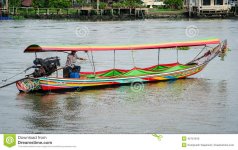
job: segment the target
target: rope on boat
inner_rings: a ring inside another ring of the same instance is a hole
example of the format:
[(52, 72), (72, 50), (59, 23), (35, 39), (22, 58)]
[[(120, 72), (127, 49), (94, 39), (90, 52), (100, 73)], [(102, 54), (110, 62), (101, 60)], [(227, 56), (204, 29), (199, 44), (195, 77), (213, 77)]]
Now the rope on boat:
[[(206, 44), (202, 49), (192, 60), (193, 61), (188, 62), (187, 64), (191, 63), (199, 59), (196, 58), (205, 50), (203, 49), (207, 49), (208, 46)], [(202, 57), (198, 58), (201, 59), (201, 58)]]
[(204, 49), (208, 49), (207, 48), (206, 44), (201, 51), (196, 55), (192, 61), (193, 61), (202, 53)]

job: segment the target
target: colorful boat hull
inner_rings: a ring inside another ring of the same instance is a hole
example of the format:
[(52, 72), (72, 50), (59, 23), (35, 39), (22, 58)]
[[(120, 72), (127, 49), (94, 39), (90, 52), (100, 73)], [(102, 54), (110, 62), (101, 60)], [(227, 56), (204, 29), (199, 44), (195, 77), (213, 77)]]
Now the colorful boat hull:
[(202, 64), (204, 65), (197, 66), (182, 70), (173, 72), (159, 74), (149, 75), (134, 77), (119, 78), (101, 79), (94, 79), (86, 80), (74, 79), (48, 78), (39, 78), (41, 89), (44, 91), (65, 90), (63, 89), (74, 89), (87, 87), (104, 86), (115, 85), (119, 85), (137, 83), (155, 82), (158, 81), (173, 80), (183, 78), (193, 75), (201, 71), (206, 65), (207, 64)]

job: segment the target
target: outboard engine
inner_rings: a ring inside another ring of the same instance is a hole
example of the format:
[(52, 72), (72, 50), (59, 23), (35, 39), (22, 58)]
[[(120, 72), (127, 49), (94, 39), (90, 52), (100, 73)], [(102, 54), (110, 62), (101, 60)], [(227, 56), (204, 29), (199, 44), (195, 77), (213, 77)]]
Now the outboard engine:
[(57, 66), (60, 66), (60, 61), (59, 57), (51, 57), (43, 59), (41, 58), (36, 58), (33, 62), (35, 66), (34, 65), (35, 71), (33, 72), (33, 76), (36, 77), (48, 76), (50, 75), (57, 70)]

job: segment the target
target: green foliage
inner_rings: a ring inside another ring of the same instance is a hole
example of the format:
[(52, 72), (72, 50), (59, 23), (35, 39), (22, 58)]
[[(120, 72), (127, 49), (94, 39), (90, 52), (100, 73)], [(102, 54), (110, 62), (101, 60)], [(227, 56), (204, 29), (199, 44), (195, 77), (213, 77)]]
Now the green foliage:
[(24, 16), (17, 15), (19, 16), (9, 16), (14, 20), (21, 20), (25, 19)]
[(21, 5), (21, 1), (17, 0), (9, 0), (9, 6), (12, 7), (20, 7)]
[[(92, 6), (93, 8), (97, 8), (97, 3), (95, 2), (91, 3), (87, 3), (87, 0), (78, 0), (76, 1), (79, 6), (84, 7), (88, 7)], [(104, 9), (109, 5), (107, 3), (103, 2), (99, 2), (99, 9)]]
[(88, 4), (86, 0), (78, 0), (76, 1), (78, 5), (82, 7), (89, 6), (91, 5), (89, 4)]
[(43, 8), (47, 5), (46, 4), (45, 0), (33, 0), (32, 6), (38, 8)]
[[(36, 8), (68, 8), (72, 6), (72, 0), (33, 0), (32, 6)], [(113, 8), (131, 8), (142, 7), (142, 1), (140, 0), (121, 0), (123, 1), (115, 2), (112, 5)], [(96, 3), (87, 3), (87, 0), (76, 0), (77, 4), (82, 7), (91, 6), (93, 6), (95, 9), (96, 7)], [(21, 5), (21, 0), (9, 0), (10, 7), (14, 6), (16, 7), (20, 7)], [(99, 4), (99, 8), (102, 9), (106, 9), (104, 8), (108, 7), (108, 3), (100, 2)], [(168, 1), (180, 1), (178, 0), (165, 0)]]
[(99, 4), (99, 9), (104, 9), (108, 6), (107, 3), (101, 2)]
[(166, 0), (164, 1), (165, 5), (167, 5), (169, 8), (174, 9), (178, 9), (176, 10), (181, 9), (183, 8), (183, 0)]
[(72, 4), (70, 0), (49, 0), (49, 6), (53, 8), (69, 8)]
[(124, 1), (117, 2), (112, 4), (112, 7), (115, 8), (131, 8), (142, 7), (142, 1), (140, 0), (122, 0)]
[(33, 0), (33, 7), (40, 8), (67, 8), (71, 7), (72, 3), (71, 4), (71, 0)]
[(177, 47), (177, 50), (189, 50), (191, 48), (189, 47)]
[[(104, 9), (109, 6), (108, 5), (108, 4), (103, 2), (99, 2), (99, 9)], [(92, 6), (95, 10), (97, 7), (97, 3), (95, 2), (93, 3), (91, 3), (90, 6)]]
[(116, 2), (112, 4), (112, 7), (115, 8), (124, 8), (126, 6), (122, 3), (120, 2)]

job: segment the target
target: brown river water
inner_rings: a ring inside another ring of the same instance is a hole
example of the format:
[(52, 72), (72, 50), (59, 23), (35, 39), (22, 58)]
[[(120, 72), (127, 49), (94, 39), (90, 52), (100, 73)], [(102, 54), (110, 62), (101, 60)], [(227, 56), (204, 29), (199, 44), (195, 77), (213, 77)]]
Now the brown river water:
[[(31, 65), (34, 58), (34, 54), (24, 54), (23, 51), (26, 47), (32, 44), (50, 45), (101, 44), (136, 44), (166, 42), (189, 40), (211, 37), (217, 37), (221, 39), (227, 39), (230, 50), (224, 61), (221, 61), (219, 57), (215, 58), (203, 71), (187, 79), (164, 82), (145, 84), (143, 89), (136, 91), (129, 86), (114, 87), (86, 90), (81, 92), (60, 94), (55, 93), (43, 94), (38, 93), (30, 94), (19, 93), (14, 84), (0, 90), (0, 133), (238, 133), (238, 117), (237, 113), (238, 107), (238, 50), (237, 46), (238, 40), (238, 20), (221, 19), (203, 20), (173, 20), (159, 19), (157, 20), (113, 21), (89, 22), (82, 22), (74, 20), (34, 20), (0, 21), (0, 82), (5, 79), (14, 75), (22, 71)], [(116, 52), (116, 68), (129, 69), (134, 66), (141, 67), (147, 67), (157, 64), (157, 51), (151, 51), (146, 51), (134, 52), (134, 63), (132, 57), (132, 52)], [(111, 69), (113, 66), (113, 52), (94, 52), (96, 70)], [(176, 62), (176, 51), (172, 50), (161, 50), (160, 63), (171, 63)], [(179, 63), (187, 62), (195, 57), (201, 47), (186, 51), (179, 51)], [(64, 53), (41, 53), (39, 57), (59, 56), (61, 59), (61, 64), (64, 65), (67, 55)], [(91, 66), (89, 61), (81, 62), (82, 71), (91, 71)], [(9, 81), (8, 82), (24, 77), (24, 73)], [(79, 56), (88, 58), (86, 54), (82, 52), (78, 52)]]

